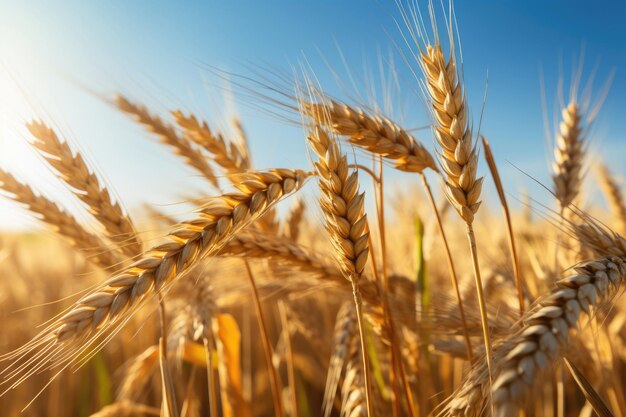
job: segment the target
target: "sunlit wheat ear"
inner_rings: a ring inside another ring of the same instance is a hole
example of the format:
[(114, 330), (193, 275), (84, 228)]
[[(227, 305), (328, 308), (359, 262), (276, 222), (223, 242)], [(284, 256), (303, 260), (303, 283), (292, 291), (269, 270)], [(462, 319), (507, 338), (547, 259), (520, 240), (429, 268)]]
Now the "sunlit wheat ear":
[(329, 417), (333, 409), (337, 389), (344, 366), (353, 342), (356, 338), (356, 321), (354, 320), (353, 307), (350, 302), (344, 302), (341, 306), (337, 313), (333, 335), (333, 351), (328, 368), (322, 409), (325, 417)]
[(306, 207), (302, 199), (296, 199), (290, 210), (287, 218), (284, 223), (283, 231), (283, 235), (284, 235), (294, 242), (297, 242), (300, 234), (301, 228), (304, 222)]
[(626, 205), (621, 187), (617, 182), (614, 176), (604, 164), (598, 166), (599, 182), (612, 214), (614, 224), (617, 224), (617, 229), (622, 234), (626, 234)]
[(228, 174), (236, 173), (250, 169), (250, 164), (247, 153), (241, 151), (237, 143), (225, 139), (221, 133), (212, 131), (205, 121), (199, 121), (192, 113), (188, 116), (184, 115), (180, 110), (171, 112), (179, 127), (184, 131), (185, 136), (207, 151), (212, 159)]
[(381, 155), (393, 161), (396, 169), (403, 171), (420, 173), (428, 168), (438, 171), (435, 161), (423, 145), (410, 134), (389, 119), (380, 115), (372, 114), (360, 108), (356, 109), (332, 99), (325, 99), (324, 104), (310, 103), (305, 103), (302, 107), (303, 112), (317, 122), (332, 129), (334, 133), (346, 136), (349, 142), (372, 153)]
[(434, 129), (436, 140), (440, 148), (439, 154), (441, 165), (445, 175), (445, 185), (446, 195), (466, 223), (471, 224), (480, 204), (480, 200), (483, 178), (477, 178), (478, 156), (468, 122), (468, 112), (464, 93), (458, 78), (458, 74), (454, 58), (446, 60), (440, 44), (426, 46), (426, 52), (421, 54), (421, 62), (435, 122)]
[(277, 237), (254, 231), (249, 231), (233, 237), (218, 253), (222, 256), (236, 256), (244, 258), (263, 258), (272, 259), (292, 266), (305, 272), (322, 275), (326, 279), (336, 282), (342, 280), (346, 281), (342, 276), (341, 272), (336, 268), (334, 264), (329, 264), (310, 253), (302, 247), (293, 243), (287, 239)]
[(130, 360), (128, 364), (125, 365), (124, 376), (117, 394), (117, 401), (129, 401), (139, 398), (141, 393), (146, 387), (158, 363), (159, 348), (157, 344), (149, 347), (144, 351)]
[(218, 188), (218, 182), (213, 170), (203, 154), (195, 145), (191, 143), (185, 138), (180, 136), (172, 125), (165, 122), (159, 117), (150, 113), (146, 107), (129, 101), (126, 97), (119, 95), (114, 98), (115, 104), (120, 110), (132, 116), (134, 120), (143, 125), (145, 129), (157, 136), (162, 143), (170, 147), (174, 153), (180, 156), (189, 166), (193, 168), (211, 183), (214, 187)]
[(348, 348), (348, 354), (346, 359), (345, 374), (341, 390), (342, 399), (341, 408), (341, 415), (353, 417), (367, 417), (367, 413), (366, 396), (363, 387), (364, 381), (363, 370), (359, 363), (360, 356), (360, 346), (357, 338), (353, 338), (349, 341)]
[(0, 188), (9, 194), (12, 199), (25, 206), (28, 210), (36, 215), (40, 221), (49, 226), (60, 235), (69, 240), (72, 245), (85, 255), (87, 259), (95, 265), (103, 269), (114, 268), (122, 264), (122, 259), (116, 251), (111, 251), (105, 242), (95, 235), (87, 231), (75, 218), (53, 202), (41, 195), (36, 194), (31, 187), (18, 181), (12, 174), (0, 169)]
[(144, 253), (143, 257), (119, 274), (112, 277), (73, 305), (63, 316), (54, 321), (30, 342), (14, 353), (7, 355), (3, 359), (14, 361), (5, 369), (5, 375), (20, 366), (20, 361), (25, 358), (33, 359), (32, 363), (16, 375), (19, 380), (32, 375), (39, 368), (70, 364), (81, 356), (99, 348), (97, 344), (100, 338), (117, 332), (148, 297), (158, 293), (181, 276), (200, 259), (216, 253), (233, 236), (256, 219), (284, 197), (300, 189), (310, 174), (300, 170), (274, 169), (262, 172), (240, 174), (236, 185), (237, 191), (211, 199), (202, 207), (196, 211), (196, 217), (181, 223), (169, 233), (165, 242), (156, 246)]
[[(570, 329), (575, 328), (582, 313), (589, 313), (591, 308), (598, 306), (617, 295), (626, 278), (626, 257), (604, 257), (595, 260), (582, 263), (573, 267), (573, 273), (556, 282), (556, 287), (548, 294), (539, 298), (529, 310), (523, 315), (521, 328), (503, 339), (495, 351), (495, 380), (491, 390), (494, 406), (498, 416), (516, 416), (529, 389), (534, 385), (542, 370), (550, 368), (558, 358), (562, 348), (568, 344)], [(445, 414), (451, 416), (478, 416), (486, 405), (490, 394), (486, 364), (483, 360), (473, 368), (461, 389), (456, 392), (445, 410)]]
[(319, 158), (315, 165), (321, 193), (320, 202), (328, 231), (332, 242), (341, 271), (348, 280), (359, 282), (368, 257), (368, 234), (366, 230), (367, 219), (364, 213), (364, 195), (359, 193), (358, 175), (356, 171), (350, 173), (346, 156), (341, 154), (338, 146), (323, 129), (316, 127), (309, 133), (308, 140), (310, 146)]
[[(287, 239), (251, 230), (234, 236), (220, 251), (219, 256), (232, 256), (244, 258), (261, 258), (271, 260), (279, 264), (283, 264), (305, 273), (318, 277), (320, 282), (331, 284), (348, 290), (352, 289), (335, 263), (331, 264), (319, 257), (314, 255), (312, 251)], [(363, 300), (372, 305), (380, 305), (380, 295), (377, 287), (373, 281), (361, 280), (359, 287)]]
[(561, 115), (562, 119), (559, 126), (559, 131), (556, 137), (556, 144), (554, 152), (555, 160), (553, 164), (553, 172), (554, 192), (562, 208), (566, 207), (573, 202), (579, 192), (582, 181), (582, 170), (585, 151), (585, 141), (581, 124), (582, 120), (582, 116), (578, 104), (573, 100), (562, 110)]
[(70, 186), (71, 190), (88, 208), (90, 212), (104, 227), (109, 238), (118, 245), (121, 251), (127, 256), (131, 258), (141, 253), (141, 244), (137, 237), (135, 229), (130, 218), (122, 209), (118, 203), (113, 201), (108, 190), (89, 167), (80, 152), (73, 152), (68, 143), (61, 140), (51, 127), (40, 121), (33, 121), (26, 125), (34, 139), (31, 143), (54, 170), (61, 179)]
[(366, 264), (369, 251), (368, 243), (367, 218), (364, 212), (364, 195), (359, 193), (358, 175), (356, 171), (350, 173), (346, 156), (341, 154), (339, 147), (334, 138), (328, 135), (319, 125), (315, 125), (309, 132), (307, 138), (309, 146), (318, 157), (314, 163), (321, 195), (320, 203), (326, 226), (339, 266), (345, 278), (349, 280), (352, 286), (361, 343), (364, 389), (368, 416), (372, 417), (374, 413), (373, 399), (370, 393), (370, 380), (369, 367), (363, 322), (361, 293), (359, 287), (359, 282)]

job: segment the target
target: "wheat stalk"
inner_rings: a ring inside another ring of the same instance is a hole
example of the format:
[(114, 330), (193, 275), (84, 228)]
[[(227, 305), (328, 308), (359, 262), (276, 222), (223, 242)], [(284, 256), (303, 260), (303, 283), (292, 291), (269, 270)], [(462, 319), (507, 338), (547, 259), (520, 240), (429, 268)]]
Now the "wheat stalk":
[[(534, 384), (541, 370), (547, 368), (558, 359), (560, 352), (568, 342), (570, 329), (576, 327), (582, 312), (590, 313), (590, 309), (614, 297), (626, 277), (626, 257), (610, 256), (582, 263), (573, 267), (574, 273), (556, 282), (556, 286), (546, 295), (537, 300), (522, 318), (522, 326), (511, 335), (506, 337), (495, 350), (495, 381), (491, 389), (492, 400), (498, 414), (504, 416), (514, 416), (518, 413), (517, 409), (529, 388)], [(486, 405), (490, 393), (486, 367), (484, 361), (475, 366), (460, 389), (446, 407), (445, 414), (449, 416), (478, 416)]]
[(388, 118), (377, 114), (371, 114), (360, 108), (356, 109), (348, 105), (332, 99), (325, 99), (323, 103), (304, 103), (301, 107), (302, 112), (320, 124), (330, 127), (334, 133), (346, 136), (349, 142), (372, 153), (380, 155), (393, 161), (396, 169), (407, 172), (421, 173), (427, 168), (438, 171), (435, 161), (423, 145), (410, 134)]
[(369, 417), (373, 416), (372, 398), (370, 394), (370, 382), (369, 367), (362, 320), (361, 299), (359, 284), (367, 259), (369, 250), (368, 245), (367, 220), (363, 206), (364, 195), (359, 193), (358, 175), (356, 171), (350, 174), (346, 156), (341, 154), (337, 143), (317, 124), (309, 133), (307, 138), (309, 145), (318, 157), (318, 161), (314, 163), (318, 178), (319, 187), (321, 192), (320, 202), (326, 225), (340, 269), (345, 277), (352, 284), (361, 344), (366, 403)]
[(218, 182), (210, 165), (206, 160), (202, 152), (177, 133), (174, 127), (165, 122), (159, 117), (150, 113), (146, 107), (129, 101), (126, 97), (119, 95), (114, 98), (117, 106), (120, 110), (132, 116), (136, 121), (144, 126), (149, 131), (155, 134), (163, 144), (170, 146), (175, 153), (183, 158), (186, 163), (195, 169), (209, 181), (214, 187), (218, 188)]
[(426, 45), (426, 51), (420, 53), (420, 60), (430, 101), (432, 114), (435, 120), (433, 131), (440, 149), (440, 163), (445, 175), (445, 186), (446, 196), (466, 224), (468, 238), (481, 317), (485, 350), (491, 374), (491, 346), (486, 305), (478, 260), (477, 248), (473, 225), (474, 216), (479, 207), (483, 178), (477, 178), (478, 155), (468, 123), (468, 111), (463, 89), (459, 80), (454, 51), (452, 51), (449, 60), (445, 59), (441, 44), (437, 41), (434, 45)]
[(59, 234), (69, 240), (71, 244), (85, 254), (86, 258), (95, 265), (103, 269), (108, 269), (122, 264), (122, 260), (115, 251), (111, 251), (103, 241), (96, 236), (90, 233), (71, 215), (42, 195), (36, 194), (31, 187), (18, 181), (12, 174), (0, 169), (0, 188), (12, 195), (12, 199), (20, 203), (37, 216), (40, 221), (48, 225)]
[(562, 111), (562, 118), (556, 140), (556, 144), (554, 152), (555, 160), (553, 164), (553, 173), (554, 190), (556, 197), (562, 208), (566, 207), (575, 199), (579, 192), (582, 181), (582, 170), (584, 154), (584, 137), (582, 131), (581, 123), (582, 117), (577, 103), (573, 100)]
[(263, 172), (240, 174), (236, 187), (238, 191), (213, 198), (197, 211), (197, 217), (182, 223), (169, 233), (167, 241), (148, 250), (142, 258), (76, 302), (63, 316), (56, 320), (24, 347), (4, 358), (15, 360), (5, 372), (17, 366), (19, 359), (36, 351), (41, 359), (25, 369), (20, 381), (29, 376), (48, 361), (51, 366), (64, 363), (70, 364), (83, 353), (88, 352), (99, 337), (112, 329), (113, 333), (118, 330), (150, 295), (159, 293), (178, 278), (200, 259), (215, 253), (233, 236), (283, 198), (299, 189), (310, 174), (299, 170), (275, 169)]
[(54, 170), (62, 180), (70, 186), (72, 191), (82, 202), (86, 204), (90, 212), (105, 228), (108, 237), (119, 246), (120, 250), (127, 256), (131, 258), (141, 253), (141, 245), (131, 220), (123, 211), (118, 203), (112, 201), (109, 191), (101, 182), (92, 170), (90, 170), (82, 155), (78, 152), (74, 153), (67, 142), (60, 139), (54, 130), (41, 121), (33, 121), (26, 125), (34, 139), (31, 143)]

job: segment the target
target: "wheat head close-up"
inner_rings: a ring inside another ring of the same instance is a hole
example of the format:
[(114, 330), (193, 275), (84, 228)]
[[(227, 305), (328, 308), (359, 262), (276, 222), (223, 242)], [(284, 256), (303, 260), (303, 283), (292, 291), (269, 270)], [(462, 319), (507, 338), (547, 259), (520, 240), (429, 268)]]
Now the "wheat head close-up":
[(148, 417), (626, 417), (626, 197), (626, 128), (620, 99), (626, 95), (626, 5), (617, 0), (529, 2), (404, 0), (235, 1), (65, 2), (0, 0), (0, 416)]

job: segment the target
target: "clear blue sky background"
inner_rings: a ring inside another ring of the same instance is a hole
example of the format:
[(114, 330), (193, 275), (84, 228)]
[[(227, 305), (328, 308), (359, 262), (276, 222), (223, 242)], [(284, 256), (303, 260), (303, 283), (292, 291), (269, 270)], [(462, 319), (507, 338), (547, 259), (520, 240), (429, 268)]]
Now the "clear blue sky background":
[[(375, 63), (379, 52), (386, 56), (401, 40), (393, 19), (399, 17), (394, 1), (213, 1), (65, 1), (61, 2), (0, 0), (0, 163), (72, 208), (66, 194), (26, 147), (23, 122), (38, 116), (54, 123), (94, 162), (130, 209), (144, 202), (162, 205), (183, 199), (187, 187), (200, 187), (202, 183), (163, 148), (151, 141), (139, 128), (101, 99), (121, 91), (162, 111), (175, 107), (193, 110), (219, 123), (229, 112), (214, 76), (205, 68), (209, 65), (248, 75), (250, 66), (288, 70), (305, 56), (318, 72), (323, 87), (338, 91), (321, 58), (320, 52), (334, 67), (342, 67), (336, 44), (341, 48), (354, 74), (363, 74), (364, 61)], [(563, 74), (567, 83), (584, 44), (587, 77), (598, 63), (597, 91), (612, 69), (617, 71), (612, 88), (593, 131), (594, 148), (623, 176), (622, 160), (626, 155), (623, 101), (626, 93), (626, 4), (622, 1), (493, 1), (457, 1), (456, 8), (464, 55), (467, 91), (476, 119), (483, 97), (485, 81), (489, 73), (489, 90), (482, 131), (490, 138), (510, 193), (516, 196), (523, 187), (533, 187), (507, 160), (547, 183), (549, 152), (545, 141), (540, 89), (540, 67), (545, 80), (550, 118), (554, 115), (557, 81)], [(302, 133), (250, 107), (251, 100), (241, 97), (237, 105), (250, 136), (253, 156), (258, 167), (308, 165)], [(401, 99), (406, 126), (420, 126), (427, 120), (415, 89), (417, 85), (400, 57), (396, 61), (402, 88)], [(29, 224), (29, 216), (3, 202), (0, 206), (0, 227)], [(429, 133), (422, 133), (427, 146), (433, 144)], [(405, 181), (411, 177), (392, 174)]]

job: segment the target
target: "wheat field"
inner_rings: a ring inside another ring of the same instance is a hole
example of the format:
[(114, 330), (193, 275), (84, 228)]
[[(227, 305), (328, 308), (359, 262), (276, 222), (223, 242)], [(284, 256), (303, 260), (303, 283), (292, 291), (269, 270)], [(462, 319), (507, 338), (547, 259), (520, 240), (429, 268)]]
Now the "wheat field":
[[(36, 229), (0, 233), (0, 319), (0, 403), (3, 415), (14, 416), (321, 417), (428, 416), (626, 416), (626, 306), (621, 298), (626, 271), (626, 205), (617, 171), (589, 149), (611, 79), (596, 81), (579, 67), (557, 115), (550, 153), (537, 155), (550, 161), (550, 180), (533, 200), (500, 179), (497, 140), (481, 129), (481, 108), (471, 108), (462, 70), (473, 58), (463, 56), (452, 5), (424, 4), (398, 4), (399, 51), (416, 77), (401, 82), (412, 83), (430, 123), (419, 131), (403, 124), (383, 103), (359, 101), (329, 93), (306, 63), (280, 77), (252, 79), (231, 74), (235, 99), (239, 94), (301, 129), (307, 166), (256, 167), (250, 145), (254, 135), (238, 115), (217, 126), (181, 106), (162, 113), (120, 91), (102, 99), (141, 128), (143, 136), (158, 143), (204, 184), (185, 191), (186, 208), (175, 215), (154, 204), (131, 216), (98, 166), (49, 119), (37, 116), (26, 122), (27, 142), (73, 201), (57, 201), (9, 170), (0, 166), (1, 204), (17, 205), (40, 225)], [(411, 181), (399, 185), (388, 178), (393, 171), (402, 171)], [(605, 201), (589, 198), (590, 190), (600, 190)], [(218, 78), (226, 73), (214, 68), (211, 73)], [(531, 179), (543, 173), (525, 172)]]

